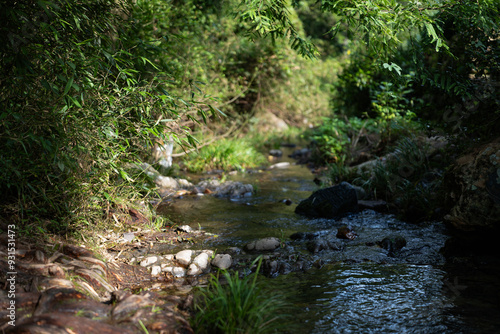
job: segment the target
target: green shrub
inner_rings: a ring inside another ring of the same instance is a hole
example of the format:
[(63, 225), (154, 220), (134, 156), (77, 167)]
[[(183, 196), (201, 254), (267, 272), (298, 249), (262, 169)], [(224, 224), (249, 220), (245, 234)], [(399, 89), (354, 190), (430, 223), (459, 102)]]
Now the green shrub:
[(9, 217), (23, 221), (28, 220), (57, 222), (49, 224), (52, 231), (65, 230), (70, 222), (81, 221), (92, 224), (100, 220), (109, 203), (121, 196), (137, 196), (140, 191), (134, 190), (133, 180), (122, 167), (126, 161), (136, 161), (154, 137), (163, 138), (169, 131), (177, 142), (193, 143), (189, 130), (178, 126), (179, 120), (186, 115), (195, 121), (207, 117), (201, 103), (195, 100), (198, 94), (185, 99), (167, 92), (168, 81), (164, 69), (155, 64), (155, 56), (162, 52), (152, 47), (153, 41), (140, 41), (132, 31), (137, 27), (134, 21), (139, 8), (133, 1), (85, 0), (77, 2), (53, 0), (33, 3), (20, 1), (1, 8), (2, 29), (0, 48), (1, 81), (6, 83), (1, 91), (0, 142), (2, 149), (0, 163), (0, 197), (2, 208)]
[(373, 170), (369, 173), (353, 181), (362, 185), (365, 189), (374, 194), (376, 198), (383, 199), (390, 203), (395, 204), (401, 217), (410, 221), (419, 221), (424, 219), (433, 217), (435, 214), (434, 210), (443, 202), (440, 199), (442, 176), (438, 169), (432, 169), (427, 157), (428, 147), (414, 137), (404, 137), (397, 145), (391, 155), (387, 156), (386, 160), (377, 162)]
[(310, 131), (308, 136), (311, 140), (313, 144), (315, 161), (321, 164), (328, 163), (342, 163), (347, 162), (351, 157), (353, 152), (358, 144), (361, 137), (365, 134), (372, 132), (378, 132), (379, 124), (374, 120), (369, 119), (363, 120), (357, 117), (345, 118), (325, 118), (319, 126)]
[(284, 305), (277, 296), (265, 292), (257, 286), (257, 278), (262, 260), (260, 260), (255, 273), (240, 279), (238, 272), (231, 274), (223, 271), (223, 279), (212, 275), (208, 287), (200, 289), (195, 301), (195, 316), (192, 322), (196, 333), (268, 333), (282, 326), (279, 320), (285, 318), (282, 313)]

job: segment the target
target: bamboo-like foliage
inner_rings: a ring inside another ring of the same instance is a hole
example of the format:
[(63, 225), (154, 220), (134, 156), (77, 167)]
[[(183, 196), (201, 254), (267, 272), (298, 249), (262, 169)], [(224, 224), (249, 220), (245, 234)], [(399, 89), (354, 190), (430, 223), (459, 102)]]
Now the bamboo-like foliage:
[(197, 100), (194, 92), (185, 98), (171, 94), (168, 88), (170, 76), (156, 61), (155, 57), (162, 50), (146, 47), (153, 41), (139, 41), (134, 31), (136, 19), (143, 19), (135, 1), (90, 0), (75, 1), (55, 0), (31, 2), (27, 0), (14, 2), (1, 8), (2, 29), (0, 45), (0, 57), (2, 89), (0, 93), (1, 108), (0, 141), (2, 149), (0, 160), (0, 195), (3, 205), (21, 220), (36, 217), (66, 224), (69, 218), (87, 219), (86, 212), (100, 212), (101, 204), (112, 200), (115, 194), (131, 186), (133, 179), (122, 166), (124, 162), (136, 160), (155, 137), (161, 139), (168, 135), (188, 146), (197, 144), (188, 129), (179, 126), (180, 120), (188, 118), (195, 122), (207, 120), (206, 111), (218, 112)]

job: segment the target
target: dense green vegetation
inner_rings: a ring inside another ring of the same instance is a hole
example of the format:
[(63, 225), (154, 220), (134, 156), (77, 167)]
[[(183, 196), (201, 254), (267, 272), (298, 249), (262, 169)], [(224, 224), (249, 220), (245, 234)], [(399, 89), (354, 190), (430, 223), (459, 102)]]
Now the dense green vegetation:
[[(291, 132), (310, 144), (315, 164), (328, 167), (329, 183), (347, 180), (362, 186), (376, 198), (386, 199), (408, 218), (437, 218), (443, 172), (450, 158), (430, 159), (424, 137), (437, 135), (445, 137), (455, 153), (467, 145), (497, 137), (500, 126), (500, 17), (498, 0), (433, 0), (407, 1), (385, 0), (322, 1), (244, 0), (215, 1), (193, 0), (14, 0), (0, 4), (0, 148), (0, 221), (14, 222), (25, 236), (36, 232), (71, 236), (74, 231), (96, 231), (109, 219), (109, 212), (154, 194), (154, 188), (144, 185), (144, 175), (130, 172), (125, 166), (142, 161), (152, 162), (150, 152), (155, 143), (174, 139), (178, 155), (196, 146), (200, 148), (183, 157), (181, 167), (197, 172), (209, 169), (247, 169), (265, 163), (265, 151), (290, 138), (272, 132), (277, 126), (264, 120), (270, 115), (286, 122)], [(277, 304), (257, 293), (254, 275), (242, 280), (225, 273), (226, 287), (215, 278), (202, 294), (195, 323), (208, 332), (263, 332), (274, 320), (265, 318)], [(368, 173), (351, 167), (392, 153), (391, 157), (375, 165)]]
[(266, 333), (274, 332), (278, 328), (285, 327), (280, 321), (286, 317), (283, 313), (285, 305), (278, 297), (263, 291), (257, 284), (257, 278), (263, 259), (257, 259), (258, 263), (255, 273), (240, 279), (238, 271), (233, 274), (224, 271), (216, 276), (212, 276), (208, 286), (198, 290), (195, 305), (196, 315), (193, 320), (193, 324), (198, 333)]
[[(81, 224), (92, 225), (102, 220), (104, 211), (120, 199), (135, 199), (150, 193), (123, 166), (128, 162), (148, 160), (149, 150), (156, 141), (171, 138), (185, 148), (217, 138), (227, 138), (186, 157), (186, 166), (192, 169), (251, 167), (264, 161), (249, 146), (262, 147), (262, 143), (236, 144), (238, 138), (249, 137), (263, 127), (258, 118), (270, 112), (296, 127), (315, 127), (303, 136), (312, 142), (317, 162), (331, 165), (333, 181), (349, 177), (349, 165), (361, 162), (364, 151), (370, 150), (369, 157), (383, 155), (409, 135), (425, 134), (422, 130), (461, 138), (460, 143), (492, 137), (500, 122), (498, 83), (500, 58), (498, 2), (494, 0), (474, 1), (400, 1), (388, 0), (354, 1), (246, 1), (210, 2), (193, 0), (167, 1), (52, 0), (42, 1), (21, 0), (2, 5), (0, 56), (2, 89), (1, 93), (0, 138), (2, 146), (0, 165), (1, 207), (5, 217), (53, 231), (68, 231)], [(246, 152), (255, 158), (250, 164)]]

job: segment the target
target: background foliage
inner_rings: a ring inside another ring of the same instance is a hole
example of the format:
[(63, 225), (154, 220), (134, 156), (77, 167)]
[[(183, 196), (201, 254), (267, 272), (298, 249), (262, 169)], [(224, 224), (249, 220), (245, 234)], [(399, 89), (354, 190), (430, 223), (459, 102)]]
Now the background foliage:
[[(177, 0), (173, 1), (49, 0), (44, 1), (18, 0), (1, 4), (0, 59), (0, 104), (0, 199), (5, 216), (20, 221), (36, 221), (39, 227), (56, 231), (65, 229), (71, 221), (94, 225), (112, 204), (122, 198), (138, 199), (150, 191), (140, 188), (123, 168), (124, 163), (148, 159), (149, 149), (155, 141), (172, 139), (185, 146), (196, 145), (200, 138), (239, 137), (260, 129), (258, 118), (267, 112), (278, 116), (290, 126), (315, 127), (304, 137), (313, 141), (318, 160), (339, 171), (359, 160), (362, 145), (375, 149), (371, 154), (382, 155), (400, 139), (420, 132), (423, 127), (457, 140), (460, 144), (489, 138), (496, 134), (500, 120), (498, 84), (500, 58), (499, 9), (497, 0), (463, 1), (398, 1), (392, 0), (348, 1), (227, 1)], [(238, 146), (229, 140), (226, 153)], [(196, 157), (218, 154), (201, 151)], [(232, 160), (231, 166), (243, 166)]]

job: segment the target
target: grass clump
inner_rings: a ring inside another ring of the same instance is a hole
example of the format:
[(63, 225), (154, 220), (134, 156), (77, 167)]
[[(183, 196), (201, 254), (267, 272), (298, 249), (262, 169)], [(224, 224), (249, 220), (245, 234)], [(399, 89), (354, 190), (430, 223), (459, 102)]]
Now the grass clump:
[(248, 141), (244, 139), (221, 139), (200, 149), (184, 158), (184, 164), (189, 171), (194, 172), (200, 172), (217, 169), (226, 170), (244, 170), (248, 168), (254, 168), (266, 162), (265, 156), (261, 153)]
[(222, 273), (223, 279), (213, 275), (207, 287), (200, 290), (194, 307), (196, 312), (193, 322), (193, 327), (197, 333), (268, 333), (283, 325), (278, 320), (283, 319), (284, 315), (280, 312), (284, 307), (284, 303), (275, 296), (271, 296), (260, 289), (257, 284), (257, 277), (262, 261), (260, 260), (255, 273), (240, 279), (237, 271), (233, 275), (227, 272)]

